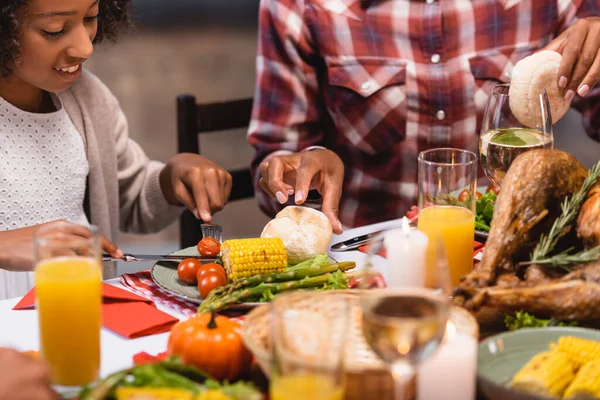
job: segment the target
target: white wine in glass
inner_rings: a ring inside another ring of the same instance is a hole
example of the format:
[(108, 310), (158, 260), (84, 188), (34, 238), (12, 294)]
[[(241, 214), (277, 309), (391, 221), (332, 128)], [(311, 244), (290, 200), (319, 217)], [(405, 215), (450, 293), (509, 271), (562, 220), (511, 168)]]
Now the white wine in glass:
[[(536, 149), (549, 148), (553, 147), (552, 119), (550, 113), (550, 105), (546, 90), (529, 84), (513, 84), (498, 85), (493, 88), (487, 103), (481, 129), (479, 152), (481, 163), (487, 177), (497, 188), (501, 188), (501, 184), (507, 171), (515, 158), (524, 152)], [(512, 93), (529, 93), (528, 109), (524, 110), (521, 102), (511, 101)]]

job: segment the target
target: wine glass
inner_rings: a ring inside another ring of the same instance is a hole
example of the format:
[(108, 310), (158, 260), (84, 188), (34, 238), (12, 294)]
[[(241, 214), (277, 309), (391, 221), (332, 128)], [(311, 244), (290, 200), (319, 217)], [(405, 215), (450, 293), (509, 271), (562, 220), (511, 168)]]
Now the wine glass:
[[(370, 347), (389, 368), (395, 383), (395, 399), (402, 400), (409, 397), (410, 389), (415, 368), (434, 354), (445, 334), (449, 314), (451, 288), (447, 262), (442, 241), (437, 237), (432, 241), (423, 233), (408, 226), (408, 221), (404, 219), (403, 229), (384, 232), (376, 236), (369, 246), (366, 268), (360, 281), (363, 334)], [(371, 288), (372, 282), (380, 278), (382, 276), (386, 283), (386, 288)]]
[(520, 154), (530, 150), (553, 147), (552, 117), (550, 111), (550, 105), (546, 89), (533, 85), (521, 83), (499, 84), (492, 89), (487, 102), (482, 123), (479, 147), (479, 152), (482, 166), (488, 179), (499, 189), (506, 173), (514, 159)]

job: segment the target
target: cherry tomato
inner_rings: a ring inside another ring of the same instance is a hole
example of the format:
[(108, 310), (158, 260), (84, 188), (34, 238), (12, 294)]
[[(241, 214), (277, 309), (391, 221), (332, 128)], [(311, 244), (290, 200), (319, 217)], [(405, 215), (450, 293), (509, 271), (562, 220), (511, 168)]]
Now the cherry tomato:
[(203, 237), (197, 246), (198, 251), (201, 255), (206, 256), (212, 257), (217, 256), (220, 252), (221, 243), (212, 237)]
[(218, 272), (210, 272), (206, 272), (198, 283), (198, 289), (200, 294), (203, 298), (207, 298), (211, 291), (218, 287), (224, 286), (227, 284), (227, 280), (225, 276)]
[(202, 277), (208, 272), (216, 272), (221, 274), (226, 278), (227, 278), (226, 273), (223, 267), (220, 265), (216, 263), (208, 263), (203, 265), (198, 269), (197, 274), (197, 281), (200, 282)]
[(487, 187), (486, 192), (487, 193), (491, 191), (493, 191), (497, 194), (499, 193), (499, 189), (497, 188), (492, 184), (491, 184)]
[(177, 272), (179, 280), (187, 284), (197, 284), (197, 278), (196, 278), (198, 270), (202, 265), (198, 259), (192, 258), (187, 258), (182, 261), (178, 266)]
[(483, 195), (478, 191), (476, 191), (476, 200), (482, 199), (481, 198)]
[(469, 197), (469, 191), (467, 189), (463, 189), (465, 190), (461, 191), (458, 197), (458, 201), (463, 202)]

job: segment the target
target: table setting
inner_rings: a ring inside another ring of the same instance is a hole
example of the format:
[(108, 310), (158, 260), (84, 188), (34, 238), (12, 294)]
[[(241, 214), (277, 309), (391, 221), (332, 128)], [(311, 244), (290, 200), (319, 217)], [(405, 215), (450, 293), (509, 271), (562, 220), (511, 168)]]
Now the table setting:
[[(204, 236), (198, 245), (167, 254), (125, 254), (123, 261), (155, 260), (153, 268), (102, 282), (101, 264), (111, 258), (99, 250), (99, 234), (92, 228), (90, 239), (70, 241), (60, 235), (60, 224), (40, 230), (34, 239), (36, 287), (23, 297), (0, 301), (0, 346), (32, 353), (49, 363), (54, 387), (63, 397), (83, 400), (186, 399), (193, 400), (294, 399), (347, 400), (371, 398), (409, 400), (535, 400), (600, 398), (600, 225), (600, 162), (588, 171), (572, 156), (552, 148), (553, 139), (547, 92), (513, 84), (496, 86), (487, 101), (478, 154), (463, 149), (442, 148), (423, 151), (418, 155), (418, 203), (401, 215), (386, 215), (383, 222), (347, 230), (335, 236), (328, 217), (312, 207), (288, 205), (266, 224), (259, 237), (233, 239), (217, 225), (203, 225)], [(532, 92), (534, 107), (524, 114), (515, 98)], [(480, 164), (492, 184), (477, 186)]]

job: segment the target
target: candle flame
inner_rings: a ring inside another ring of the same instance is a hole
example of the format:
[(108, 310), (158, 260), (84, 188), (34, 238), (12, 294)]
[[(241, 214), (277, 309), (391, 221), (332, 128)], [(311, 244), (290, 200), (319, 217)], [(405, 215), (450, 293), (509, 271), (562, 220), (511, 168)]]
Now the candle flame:
[(410, 232), (410, 227), (408, 218), (405, 215), (402, 219), (402, 230), (404, 234), (409, 234)]

